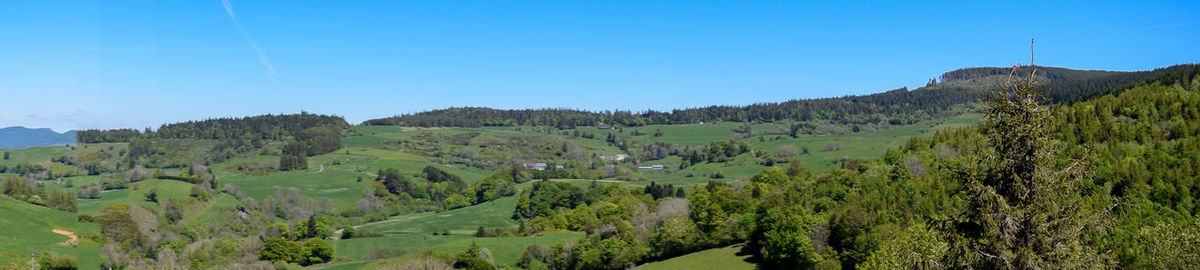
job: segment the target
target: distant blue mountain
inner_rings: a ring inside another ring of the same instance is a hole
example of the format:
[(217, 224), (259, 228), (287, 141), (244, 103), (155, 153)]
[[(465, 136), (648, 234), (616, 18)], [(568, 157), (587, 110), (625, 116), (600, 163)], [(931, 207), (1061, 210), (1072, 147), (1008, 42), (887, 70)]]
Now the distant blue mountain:
[(76, 138), (76, 131), (70, 131), (60, 134), (48, 128), (32, 129), (19, 126), (0, 129), (0, 148), (22, 148), (38, 146), (45, 146), (75, 144)]

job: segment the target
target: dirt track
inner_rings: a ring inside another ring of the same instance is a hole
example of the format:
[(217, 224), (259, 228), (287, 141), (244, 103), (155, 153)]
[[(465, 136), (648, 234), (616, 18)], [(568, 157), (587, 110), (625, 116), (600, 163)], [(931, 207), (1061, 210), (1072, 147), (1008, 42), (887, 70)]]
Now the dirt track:
[(70, 238), (66, 241), (62, 243), (59, 244), (63, 245), (69, 245), (74, 244), (78, 242), (78, 237), (72, 232), (64, 230), (57, 229), (53, 229), (52, 232), (58, 234), (66, 236)]

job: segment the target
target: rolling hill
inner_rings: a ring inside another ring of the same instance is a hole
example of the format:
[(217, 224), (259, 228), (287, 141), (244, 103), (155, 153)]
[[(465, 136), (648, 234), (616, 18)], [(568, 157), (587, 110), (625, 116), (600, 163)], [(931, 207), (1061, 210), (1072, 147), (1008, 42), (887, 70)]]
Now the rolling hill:
[[(946, 241), (976, 237), (970, 187), (972, 177), (990, 177), (984, 167), (995, 143), (980, 126), (992, 111), (975, 99), (1008, 75), (999, 68), (973, 68), (947, 72), (940, 81), (915, 90), (902, 89), (869, 95), (635, 114), (550, 110), (501, 111), (482, 108), (452, 109), (398, 122), (351, 125), (338, 116), (303, 114), (214, 119), (164, 125), (157, 130), (82, 131), (77, 147), (32, 147), (8, 150), (0, 166), (6, 196), (0, 199), (0, 224), (15, 229), (0, 236), (0, 267), (27, 268), (29, 249), (74, 258), (81, 269), (174, 265), (180, 268), (231, 268), (382, 269), (425, 262), (444, 266), (470, 262), (505, 268), (671, 269), (717, 267), (734, 269), (803, 264), (820, 268), (887, 265), (914, 253), (940, 263), (985, 263), (953, 261)], [(1146, 72), (1111, 72), (1045, 68), (1038, 78), (1050, 91), (1042, 120), (1056, 128), (1045, 139), (1063, 150), (1041, 164), (1066, 164), (1078, 157), (1088, 157), (1095, 172), (1080, 188), (1082, 213), (1109, 213), (1111, 230), (1082, 245), (1102, 250), (1113, 266), (1139, 268), (1159, 263), (1148, 255), (1176, 244), (1185, 256), (1196, 252), (1196, 224), (1200, 135), (1200, 65), (1184, 65)], [(285, 169), (279, 164), (290, 158), (306, 166)], [(72, 233), (80, 239), (74, 243), (56, 230)], [(61, 194), (71, 194), (67, 209)], [(599, 120), (614, 126), (594, 126)]]
[(19, 126), (14, 126), (0, 129), (0, 149), (15, 148), (23, 148), (37, 146), (47, 146), (56, 145), (75, 144), (76, 138), (76, 131), (70, 131), (63, 133), (58, 133), (48, 128), (33, 129)]
[[(886, 120), (894, 124), (909, 124), (917, 122), (922, 115), (940, 116), (953, 109), (976, 102), (990, 88), (1005, 80), (1013, 69), (999, 67), (960, 68), (940, 75), (941, 80), (916, 89), (901, 88), (867, 95), (767, 102), (741, 106), (714, 106), (663, 111), (616, 111), (596, 112), (566, 109), (540, 109), (506, 110), (476, 107), (451, 108), (363, 121), (362, 125), (387, 125), (429, 127), (462, 127), (544, 125), (565, 128), (606, 124), (618, 124), (624, 126), (637, 126), (661, 124), (682, 124), (723, 121), (744, 122), (809, 121), (820, 120), (843, 124), (863, 124), (880, 120), (871, 116), (882, 114), (888, 116)], [(1187, 71), (1196, 68), (1197, 64), (1185, 64), (1151, 70), (1128, 72), (1092, 70), (1078, 70), (1056, 67), (1038, 67), (1036, 78), (1044, 85), (1050, 100), (1057, 103), (1078, 101), (1094, 96), (1117, 93), (1148, 81), (1155, 81), (1166, 84), (1179, 82)], [(1029, 72), (1023, 69), (1016, 72)]]

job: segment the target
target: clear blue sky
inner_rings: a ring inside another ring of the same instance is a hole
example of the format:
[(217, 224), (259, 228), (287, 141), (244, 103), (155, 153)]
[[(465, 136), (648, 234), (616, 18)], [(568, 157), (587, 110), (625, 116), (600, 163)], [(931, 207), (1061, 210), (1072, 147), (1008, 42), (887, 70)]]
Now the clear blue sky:
[(454, 106), (483, 106), (499, 108), (546, 108), (661, 110), (712, 105), (736, 105), (792, 99), (873, 93), (905, 86), (915, 88), (946, 71), (971, 66), (1003, 66), (1028, 62), (1029, 38), (1037, 38), (1038, 64), (1084, 69), (1139, 70), (1200, 61), (1200, 1), (1032, 1), (960, 1), (911, 3), (830, 1), (421, 1), (52, 1), (0, 1), (0, 87), (5, 101), (0, 106), (0, 126), (49, 127), (59, 131), (88, 128), (156, 127), (163, 123), (221, 117), (304, 111), (345, 116), (352, 124), (368, 119)]

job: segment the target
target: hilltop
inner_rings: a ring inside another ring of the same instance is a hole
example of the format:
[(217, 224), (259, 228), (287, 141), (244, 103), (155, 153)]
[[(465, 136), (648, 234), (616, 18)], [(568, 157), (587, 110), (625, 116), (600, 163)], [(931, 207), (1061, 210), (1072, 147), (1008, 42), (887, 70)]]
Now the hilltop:
[[(843, 124), (863, 124), (881, 121), (897, 124), (912, 124), (930, 116), (945, 116), (947, 112), (975, 102), (989, 89), (1008, 78), (1013, 69), (993, 67), (955, 69), (940, 76), (941, 81), (933, 79), (925, 86), (913, 90), (901, 88), (868, 95), (792, 100), (781, 102), (766, 102), (743, 106), (714, 106), (663, 111), (614, 111), (596, 112), (567, 109), (539, 109), (505, 110), (477, 107), (450, 108), (364, 121), (361, 125), (389, 125), (423, 127), (465, 127), (543, 125), (564, 128), (615, 124), (625, 126), (663, 125), (726, 121), (739, 122), (814, 121), (827, 121)], [(1056, 103), (1076, 101), (1099, 95), (1117, 93), (1150, 79), (1194, 68), (1196, 64), (1186, 64), (1152, 70), (1131, 72), (1069, 69), (1056, 67), (1040, 67), (1035, 77), (1043, 84), (1051, 101)], [(1028, 70), (1018, 69), (1017, 73), (1028, 73)]]
[(18, 126), (10, 127), (0, 128), (0, 149), (11, 148), (22, 148), (38, 146), (67, 145), (75, 144), (76, 138), (76, 131), (69, 131), (62, 133), (58, 133), (48, 128), (42, 128), (34, 129)]

